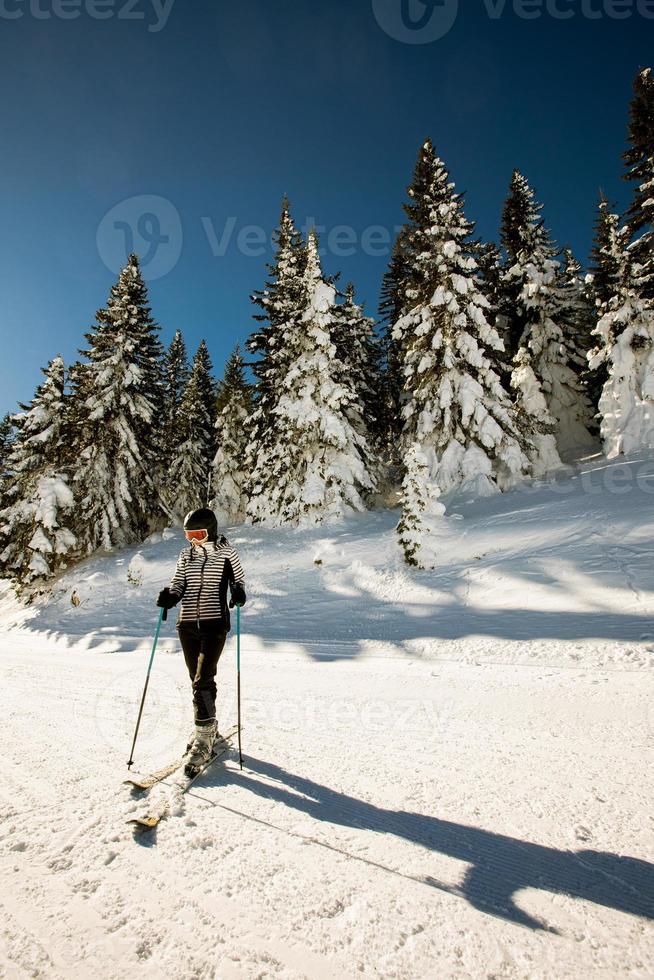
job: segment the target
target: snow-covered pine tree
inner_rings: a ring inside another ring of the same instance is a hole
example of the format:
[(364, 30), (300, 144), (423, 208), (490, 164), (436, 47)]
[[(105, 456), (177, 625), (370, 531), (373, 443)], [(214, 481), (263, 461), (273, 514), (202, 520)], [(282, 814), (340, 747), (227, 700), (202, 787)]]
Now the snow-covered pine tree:
[(489, 302), (489, 307), (486, 313), (486, 318), (496, 330), (501, 338), (501, 329), (497, 322), (501, 300), (501, 263), (499, 247), (493, 242), (486, 242), (482, 240), (477, 240), (471, 243), (471, 250), (477, 264), (480, 290)]
[(528, 322), (528, 316), (520, 297), (524, 283), (520, 275), (510, 273), (521, 262), (526, 262), (533, 252), (537, 251), (554, 264), (556, 249), (552, 246), (541, 215), (542, 206), (535, 203), (533, 193), (526, 180), (519, 171), (515, 170), (512, 175), (508, 196), (503, 207), (500, 232), (501, 247), (503, 251), (503, 263), (501, 277), (501, 310), (505, 317), (505, 339), (507, 351), (510, 360), (517, 354)]
[[(592, 332), (595, 325), (595, 314), (593, 305), (581, 267), (570, 248), (564, 247), (561, 254), (562, 258), (558, 272), (557, 312), (556, 321), (562, 330), (564, 353), (567, 365), (576, 378), (575, 387), (570, 391), (562, 390), (562, 396), (569, 399), (565, 417), (567, 421), (569, 446), (592, 446), (597, 443), (594, 435), (598, 428), (594, 418), (595, 414), (589, 394), (589, 380), (588, 357), (593, 344)], [(576, 420), (574, 431), (570, 431), (570, 420)], [(565, 441), (560, 434), (560, 445), (565, 448)]]
[(155, 412), (160, 410), (161, 385), (157, 327), (152, 318), (137, 256), (131, 255), (111, 290), (107, 306), (96, 313), (96, 325), (85, 335), (89, 347), (82, 352), (89, 362), (75, 365), (71, 373), (72, 395), (71, 415), (75, 429), (73, 448), (75, 458), (74, 487), (79, 502), (77, 518), (79, 552), (89, 554), (100, 548), (110, 549), (140, 540), (162, 521), (163, 516), (155, 483), (160, 461), (160, 437)]
[(592, 292), (595, 298), (595, 306), (598, 311), (605, 308), (617, 291), (622, 261), (622, 254), (629, 241), (627, 237), (628, 229), (621, 230), (620, 216), (613, 211), (608, 200), (602, 194), (599, 201), (590, 266), (592, 281)]
[(220, 523), (229, 524), (242, 522), (245, 518), (247, 500), (246, 493), (248, 474), (246, 469), (247, 449), (250, 442), (249, 426), (253, 411), (251, 386), (246, 379), (243, 359), (238, 344), (227, 362), (223, 378), (219, 385), (217, 404), (216, 439), (218, 448), (213, 461), (212, 484), (214, 497), (210, 504), (216, 513)]
[[(502, 241), (506, 255), (503, 282), (514, 313), (509, 325), (510, 344), (518, 343), (512, 382), (520, 411), (533, 417), (535, 429), (541, 432), (538, 441), (541, 461), (534, 460), (536, 472), (551, 469), (560, 464), (556, 447), (548, 437), (547, 428), (554, 434), (559, 448), (566, 451), (593, 443), (593, 439), (587, 428), (592, 417), (590, 406), (578, 377), (571, 365), (571, 354), (559, 319), (564, 298), (560, 282), (560, 264), (556, 259), (557, 251), (541, 218), (542, 205), (535, 202), (533, 192), (522, 174), (514, 171), (502, 221)], [(540, 399), (533, 400), (533, 380), (525, 376), (530, 368), (545, 400), (547, 412), (543, 417)], [(524, 385), (524, 391), (515, 385)]]
[(169, 459), (175, 455), (179, 444), (178, 415), (184, 391), (188, 382), (190, 371), (186, 346), (181, 330), (177, 330), (166, 352), (164, 363), (164, 406), (163, 451), (165, 456)]
[[(136, 431), (143, 458), (152, 458), (155, 469), (150, 475), (158, 489), (167, 471), (168, 459), (164, 442), (165, 410), (165, 350), (160, 338), (160, 328), (153, 318), (149, 304), (147, 287), (141, 273), (138, 256), (133, 254), (128, 257), (127, 268), (127, 288), (123, 299), (131, 316), (132, 330), (138, 341), (138, 366), (141, 372), (140, 393), (152, 407), (150, 419), (143, 417), (137, 420)], [(149, 497), (150, 517), (156, 524), (161, 518), (159, 495)]]
[(274, 413), (288, 369), (289, 354), (285, 342), (286, 333), (301, 329), (301, 320), (304, 308), (304, 286), (303, 277), (306, 264), (306, 252), (304, 243), (291, 215), (288, 199), (284, 196), (279, 225), (273, 234), (275, 253), (273, 263), (268, 266), (268, 278), (264, 289), (253, 294), (252, 299), (262, 312), (254, 315), (259, 325), (246, 342), (246, 349), (257, 357), (250, 365), (255, 378), (254, 393), (254, 410), (248, 426), (252, 439), (247, 449), (246, 470), (251, 474), (246, 491), (248, 499), (248, 513), (253, 521), (266, 520), (269, 502), (268, 494), (274, 491), (274, 477), (268, 466), (268, 460), (276, 445), (278, 421)]
[(640, 298), (654, 301), (654, 78), (651, 67), (639, 72), (634, 82), (634, 93), (630, 108), (629, 145), (624, 157), (627, 168), (625, 179), (635, 184), (633, 198), (627, 212), (628, 226), (634, 239), (630, 248), (631, 260), (633, 265), (634, 285)]
[(8, 462), (11, 452), (16, 432), (16, 428), (15, 423), (11, 414), (7, 413), (0, 422), (0, 496), (2, 492), (2, 482), (8, 473)]
[(179, 517), (175, 504), (178, 490), (175, 469), (180, 460), (180, 447), (186, 435), (180, 414), (183, 397), (190, 378), (190, 369), (186, 345), (181, 331), (177, 330), (166, 352), (164, 360), (164, 414), (162, 438), (162, 453), (165, 463), (160, 481), (162, 494), (172, 515)]
[(505, 299), (502, 286), (502, 269), (499, 247), (493, 242), (484, 242), (480, 240), (472, 243), (471, 253), (477, 262), (479, 289), (488, 301), (489, 306), (485, 313), (487, 321), (496, 331), (505, 348), (501, 351), (487, 350), (488, 355), (494, 360), (505, 387), (509, 387), (511, 372), (511, 363), (507, 351), (509, 318), (505, 309)]
[(210, 462), (216, 450), (216, 441), (215, 426), (217, 415), (217, 385), (214, 377), (213, 366), (205, 339), (201, 341), (195, 354), (191, 374), (195, 370), (198, 381), (198, 389), (210, 423), (209, 435)]
[(521, 347), (513, 359), (513, 368), (511, 376), (511, 387), (514, 393), (515, 407), (522, 423), (530, 432), (530, 443), (527, 452), (531, 465), (531, 476), (538, 478), (561, 466), (555, 437), (556, 423), (548, 408), (541, 384), (534, 371), (532, 358), (526, 347)]
[(408, 216), (407, 243), (412, 261), (406, 286), (408, 312), (395, 324), (394, 337), (402, 343), (406, 394), (404, 440), (406, 450), (416, 442), (427, 459), (433, 453), (430, 477), (443, 493), (473, 482), (480, 493), (508, 487), (530, 468), (525, 454), (526, 438), (519, 426), (507, 391), (503, 387), (487, 351), (502, 352), (502, 342), (485, 317), (489, 304), (479, 287), (471, 237), (473, 224), (465, 218), (462, 195), (456, 193), (445, 166), (428, 139), (421, 149), (405, 209)]
[[(16, 427), (12, 415), (7, 413), (0, 423), (0, 513), (8, 504), (8, 499), (7, 494), (11, 484), (9, 462), (16, 431)], [(0, 530), (0, 554), (4, 549), (1, 531)]]
[(375, 320), (365, 315), (363, 308), (356, 302), (353, 283), (348, 283), (342, 296), (342, 302), (333, 308), (334, 319), (332, 336), (337, 358), (344, 366), (343, 384), (357, 394), (358, 409), (361, 420), (361, 433), (370, 445), (380, 449), (384, 438), (382, 413), (380, 409), (379, 398), (381, 379), (381, 343), (375, 331)]
[(251, 366), (256, 382), (255, 394), (256, 406), (253, 422), (259, 441), (270, 424), (272, 411), (280, 394), (279, 382), (287, 367), (287, 358), (283, 339), (289, 324), (299, 319), (303, 296), (303, 276), (306, 259), (302, 237), (292, 218), (288, 198), (283, 198), (279, 225), (273, 234), (275, 253), (273, 263), (268, 266), (268, 279), (263, 290), (254, 293), (252, 299), (262, 312), (253, 315), (259, 326), (246, 341), (246, 349), (257, 357)]
[(348, 512), (365, 509), (364, 495), (376, 489), (369, 465), (370, 450), (357, 424), (357, 394), (344, 383), (345, 369), (337, 357), (333, 341), (335, 288), (323, 277), (315, 234), (311, 232), (306, 250), (306, 265), (303, 278), (303, 311), (299, 322), (288, 323), (283, 339), (288, 366), (274, 410), (275, 417), (274, 442), (266, 454), (260, 454), (256, 464), (270, 472), (269, 489), (258, 496), (253, 507), (251, 499), (248, 513), (252, 518), (273, 524), (316, 525), (339, 519)]
[(404, 381), (401, 343), (393, 336), (394, 326), (407, 311), (406, 283), (408, 277), (409, 261), (404, 240), (404, 230), (400, 230), (395, 242), (388, 269), (383, 277), (379, 310), (382, 327), (381, 331), (382, 377), (380, 404), (383, 410), (382, 429), (386, 435), (387, 456), (391, 464), (399, 465), (401, 459), (400, 438), (403, 425), (402, 410), (404, 399)]
[(211, 479), (212, 463), (216, 450), (216, 389), (212, 374), (212, 366), (206, 342), (202, 340), (194, 356), (190, 374), (177, 415), (178, 445), (175, 456), (171, 459), (166, 486), (168, 501), (176, 517), (181, 520), (188, 511), (207, 505), (211, 494)]
[(406, 563), (414, 567), (423, 568), (435, 567), (438, 557), (437, 547), (439, 526), (445, 513), (445, 506), (439, 502), (440, 490), (431, 478), (434, 460), (429, 458), (418, 443), (413, 443), (404, 455), (405, 474), (402, 486), (402, 515), (397, 526), (398, 539), (403, 552)]
[(628, 247), (623, 250), (616, 292), (606, 307), (606, 311), (597, 324), (595, 334), (599, 340), (598, 348), (591, 357), (591, 369), (598, 363), (606, 362), (608, 376), (599, 399), (600, 429), (606, 454), (609, 458), (639, 450), (654, 448), (654, 301), (642, 294), (639, 274), (635, 274), (631, 251)]
[(615, 282), (614, 294), (605, 304), (595, 332), (600, 341), (590, 365), (605, 362), (608, 374), (599, 402), (602, 437), (606, 454), (610, 457), (643, 449), (654, 449), (654, 228), (652, 222), (654, 215), (654, 80), (648, 68), (636, 76), (629, 131), (630, 146), (625, 155), (627, 179), (636, 181), (634, 197), (628, 212), (628, 225), (619, 229), (617, 218), (612, 217), (608, 224), (605, 252), (605, 268), (608, 284)]
[(21, 406), (23, 413), (14, 417), (18, 431), (8, 462), (9, 478), (0, 515), (0, 570), (18, 584), (25, 585), (49, 578), (66, 565), (68, 556), (76, 548), (76, 537), (72, 530), (73, 495), (65, 468), (67, 449), (67, 408), (65, 390), (65, 366), (59, 355), (44, 369), (45, 381), (38, 387), (31, 404)]
[[(628, 228), (621, 227), (620, 216), (613, 211), (607, 199), (601, 194), (597, 214), (588, 285), (589, 297), (593, 304), (595, 326), (608, 310), (612, 299), (618, 292), (623, 262), (623, 254), (629, 243)], [(589, 397), (597, 415), (599, 408), (599, 400), (608, 377), (608, 355), (613, 339), (607, 337), (608, 347), (605, 343), (605, 338), (598, 335), (594, 326), (592, 333), (591, 348), (588, 353), (588, 381)]]

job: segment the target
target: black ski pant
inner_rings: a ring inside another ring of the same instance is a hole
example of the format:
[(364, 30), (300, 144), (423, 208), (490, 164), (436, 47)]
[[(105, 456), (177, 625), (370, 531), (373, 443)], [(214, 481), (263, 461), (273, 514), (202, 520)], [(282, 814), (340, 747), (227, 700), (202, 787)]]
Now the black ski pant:
[(216, 717), (216, 696), (217, 690), (215, 680), (218, 662), (226, 641), (227, 632), (223, 620), (200, 620), (199, 625), (196, 621), (179, 623), (178, 630), (186, 664), (192, 683), (195, 723), (201, 725), (211, 723)]

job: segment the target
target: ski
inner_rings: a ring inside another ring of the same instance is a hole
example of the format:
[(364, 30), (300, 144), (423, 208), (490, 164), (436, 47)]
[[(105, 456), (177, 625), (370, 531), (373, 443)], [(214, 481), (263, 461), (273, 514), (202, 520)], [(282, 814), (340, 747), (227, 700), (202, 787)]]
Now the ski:
[[(172, 774), (182, 766), (184, 757), (180, 758), (169, 764), (145, 776), (129, 776), (123, 780), (123, 783), (136, 789), (144, 791), (149, 789)], [(228, 742), (238, 731), (238, 726), (234, 726), (223, 735), (220, 735), (217, 741), (218, 748), (221, 748), (223, 742)], [(209, 762), (213, 761), (214, 756)]]
[(177, 770), (182, 764), (183, 759), (179, 759), (174, 762), (144, 777), (130, 776), (123, 780), (124, 784), (143, 791), (150, 788)]
[[(180, 796), (186, 794), (191, 787), (216, 761), (227, 753), (231, 747), (231, 740), (238, 732), (238, 726), (233, 727), (223, 736), (212, 756), (193, 776), (183, 776), (175, 781), (174, 788)], [(166, 799), (154, 810), (141, 816), (128, 819), (127, 823), (142, 830), (149, 830), (155, 828), (169, 809), (170, 799)], [(180, 760), (176, 768), (180, 768), (184, 760)]]

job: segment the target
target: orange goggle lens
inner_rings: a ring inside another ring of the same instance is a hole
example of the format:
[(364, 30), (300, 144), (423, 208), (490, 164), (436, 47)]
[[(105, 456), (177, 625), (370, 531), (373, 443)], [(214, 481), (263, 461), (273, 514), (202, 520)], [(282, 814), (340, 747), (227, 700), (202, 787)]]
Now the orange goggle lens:
[(186, 530), (185, 532), (186, 538), (190, 541), (201, 541), (208, 537), (208, 529), (201, 529), (199, 530)]

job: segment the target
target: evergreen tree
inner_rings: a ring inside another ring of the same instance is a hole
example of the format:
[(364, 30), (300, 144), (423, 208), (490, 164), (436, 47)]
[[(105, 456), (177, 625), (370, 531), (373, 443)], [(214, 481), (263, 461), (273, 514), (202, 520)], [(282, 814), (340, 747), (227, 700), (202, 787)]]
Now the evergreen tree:
[(441, 491), (431, 478), (433, 462), (422, 450), (418, 443), (414, 443), (408, 449), (404, 457), (405, 474), (402, 486), (402, 515), (397, 526), (398, 539), (407, 564), (423, 569), (434, 567), (437, 561), (437, 550), (439, 526), (445, 513), (445, 507), (438, 500)]
[[(611, 210), (608, 200), (601, 195), (595, 227), (594, 243), (591, 258), (589, 292), (594, 307), (594, 319), (596, 323), (608, 312), (610, 304), (618, 291), (623, 271), (624, 252), (628, 245), (628, 228), (620, 228), (620, 217)], [(594, 328), (592, 332), (593, 344), (589, 352), (589, 365), (588, 378), (589, 396), (596, 413), (599, 413), (599, 402), (603, 388), (608, 378), (608, 356), (613, 337), (599, 335)]]
[(618, 214), (613, 212), (607, 199), (602, 194), (599, 200), (590, 266), (590, 272), (592, 279), (592, 291), (597, 311), (605, 308), (616, 293), (620, 272), (623, 249), (627, 243), (620, 228), (620, 219)]
[(382, 382), (380, 403), (382, 408), (381, 427), (386, 436), (388, 460), (393, 464), (398, 464), (400, 460), (400, 436), (403, 424), (402, 416), (404, 380), (401, 343), (392, 335), (395, 325), (407, 311), (406, 283), (408, 278), (409, 262), (405, 233), (402, 229), (397, 237), (387, 271), (383, 277), (379, 310), (382, 323), (381, 342)]
[[(530, 469), (526, 451), (530, 444), (527, 431), (522, 431), (511, 401), (492, 362), (504, 345), (485, 317), (490, 305), (479, 287), (477, 264), (473, 256), (472, 225), (464, 216), (462, 195), (455, 193), (445, 166), (428, 140), (421, 149), (405, 209), (409, 219), (405, 236), (407, 252), (411, 259), (404, 288), (408, 311), (395, 325), (394, 336), (402, 345), (407, 401), (403, 411), (405, 420), (403, 440), (407, 478), (404, 489), (402, 519), (398, 529), (404, 543), (406, 528), (414, 527), (420, 516), (414, 512), (415, 500), (436, 501), (439, 492), (448, 492), (464, 485), (482, 494), (509, 487)], [(405, 548), (406, 559), (425, 566), (426, 559), (417, 554), (413, 543)], [(430, 483), (418, 492), (414, 484), (418, 478)], [(429, 549), (425, 537), (417, 546)]]
[(251, 299), (262, 311), (254, 316), (259, 325), (247, 341), (245, 348), (257, 358), (250, 365), (255, 379), (253, 413), (248, 426), (252, 439), (247, 448), (246, 468), (250, 475), (250, 481), (247, 487), (248, 507), (254, 513), (258, 512), (257, 497), (262, 499), (261, 513), (265, 513), (267, 494), (273, 490), (274, 476), (258, 463), (273, 452), (276, 443), (278, 422), (275, 410), (288, 369), (288, 352), (285, 340), (286, 333), (301, 329), (304, 298), (303, 276), (306, 264), (306, 253), (304, 243), (291, 215), (288, 199), (284, 196), (279, 225), (273, 234), (275, 253), (273, 263), (268, 266), (268, 279), (263, 290), (256, 292)]
[(631, 247), (631, 260), (633, 264), (634, 285), (642, 299), (654, 300), (654, 79), (651, 68), (646, 68), (637, 75), (634, 84), (634, 95), (630, 106), (629, 145), (624, 157), (627, 168), (626, 179), (635, 184), (633, 199), (627, 213), (629, 228), (634, 240)]
[(4, 574), (21, 585), (49, 578), (65, 565), (69, 554), (76, 547), (76, 537), (70, 529), (74, 499), (64, 468), (67, 432), (65, 384), (65, 369), (62, 357), (57, 357), (44, 369), (45, 381), (38, 387), (31, 404), (21, 406), (23, 413), (14, 417), (19, 429), (8, 462), (8, 468), (11, 473), (0, 514), (0, 567)]
[(2, 482), (8, 474), (8, 462), (10, 457), (15, 436), (16, 427), (12, 415), (7, 413), (0, 422), (0, 491), (1, 493)]
[(533, 193), (522, 174), (516, 169), (512, 176), (508, 195), (502, 212), (501, 229), (501, 245), (504, 252), (504, 262), (501, 280), (502, 300), (501, 311), (506, 318), (506, 345), (509, 359), (517, 354), (529, 322), (529, 317), (520, 297), (524, 286), (524, 270), (533, 254), (542, 257), (542, 261), (551, 261), (553, 270), (556, 251), (550, 240), (541, 216), (542, 206), (535, 202)]
[(268, 477), (267, 487), (249, 498), (248, 513), (252, 520), (280, 524), (304, 525), (319, 524), (339, 518), (350, 510), (364, 510), (363, 494), (376, 488), (370, 472), (370, 450), (361, 432), (361, 421), (357, 414), (357, 394), (345, 384), (346, 369), (337, 357), (332, 337), (335, 327), (334, 305), (335, 287), (323, 279), (316, 237), (312, 232), (307, 246), (300, 320), (293, 319), (287, 324), (282, 341), (288, 366), (276, 400), (273, 444), (260, 447), (252, 482), (255, 487), (261, 486), (263, 473)]
[(499, 247), (493, 242), (486, 242), (479, 240), (471, 243), (471, 250), (477, 264), (479, 288), (488, 301), (489, 306), (486, 312), (486, 318), (501, 336), (501, 328), (497, 321), (502, 300), (501, 271), (501, 263)]
[(509, 343), (508, 326), (510, 318), (506, 308), (506, 300), (503, 289), (502, 276), (502, 267), (499, 248), (494, 242), (474, 241), (471, 250), (477, 264), (479, 289), (487, 300), (489, 305), (485, 313), (488, 323), (495, 329), (503, 344), (503, 351), (488, 351), (489, 356), (493, 359), (505, 387), (509, 387), (511, 372), (511, 363), (507, 352)]
[(381, 381), (381, 345), (375, 331), (374, 320), (365, 315), (362, 307), (356, 303), (353, 283), (348, 283), (343, 296), (343, 302), (333, 308), (334, 326), (331, 334), (337, 357), (344, 367), (343, 384), (357, 394), (358, 409), (362, 422), (362, 434), (366, 441), (379, 447), (383, 441), (383, 414), (378, 401)]
[(97, 312), (95, 325), (86, 336), (88, 348), (82, 352), (88, 363), (77, 364), (71, 373), (72, 395), (71, 419), (74, 430), (73, 451), (76, 461), (75, 477), (76, 495), (80, 501), (78, 519), (80, 549), (88, 554), (100, 548), (112, 549), (141, 539), (163, 519), (153, 477), (157, 475), (160, 458), (160, 438), (156, 415), (160, 408), (161, 393), (158, 330), (147, 304), (147, 291), (142, 279), (137, 256), (131, 255), (111, 291), (107, 306)]
[(198, 389), (203, 406), (209, 421), (209, 451), (211, 460), (217, 448), (215, 430), (217, 415), (217, 403), (218, 389), (213, 373), (213, 366), (206, 342), (202, 339), (195, 354), (193, 365), (198, 381)]
[[(138, 255), (130, 254), (121, 276), (122, 288), (117, 298), (117, 308), (115, 308), (113, 295), (109, 300), (107, 309), (98, 316), (106, 314), (106, 322), (111, 327), (115, 322), (117, 315), (124, 317), (137, 344), (135, 351), (135, 365), (139, 373), (138, 386), (139, 392), (151, 407), (150, 417), (136, 417), (135, 422), (135, 432), (143, 458), (151, 461), (150, 477), (157, 487), (168, 464), (163, 440), (165, 421), (165, 399), (164, 348), (160, 340), (160, 328), (153, 318), (149, 303), (147, 287), (141, 273)], [(160, 505), (157, 495), (151, 495), (148, 500), (150, 518), (156, 521), (160, 518)]]
[[(592, 413), (579, 379), (571, 365), (571, 354), (560, 320), (565, 297), (561, 288), (560, 267), (555, 258), (557, 252), (541, 218), (542, 205), (535, 203), (533, 192), (522, 175), (515, 170), (503, 216), (502, 237), (506, 258), (503, 280), (514, 312), (509, 327), (510, 345), (518, 344), (512, 386), (522, 382), (526, 387), (524, 391), (516, 390), (516, 399), (520, 409), (526, 416), (532, 415), (534, 427), (541, 430), (540, 449), (545, 455), (547, 469), (557, 465), (556, 450), (547, 437), (546, 429), (551, 428), (561, 449), (570, 450), (574, 447), (589, 444), (593, 441), (588, 429)], [(526, 372), (530, 367), (545, 399), (547, 415), (543, 416), (540, 399), (532, 400), (533, 389), (532, 378), (527, 381)]]
[(511, 383), (515, 398), (515, 406), (522, 424), (529, 429), (531, 445), (527, 452), (531, 465), (531, 476), (540, 477), (561, 466), (555, 439), (556, 423), (548, 408), (541, 384), (534, 371), (532, 359), (526, 347), (521, 347), (513, 360)]
[(599, 402), (600, 428), (606, 454), (609, 458), (643, 449), (654, 449), (654, 300), (643, 294), (639, 273), (634, 274), (633, 254), (626, 246), (622, 253), (617, 280), (616, 293), (606, 306), (595, 331), (599, 341), (597, 350), (591, 359), (591, 368), (598, 361), (606, 364), (607, 376)]
[(216, 449), (216, 393), (210, 358), (206, 343), (202, 340), (195, 354), (189, 378), (183, 394), (177, 418), (178, 449), (171, 462), (166, 487), (167, 498), (176, 517), (181, 520), (188, 511), (207, 505), (211, 492), (211, 468)]
[(254, 421), (259, 439), (269, 426), (271, 414), (279, 396), (279, 380), (285, 373), (287, 365), (284, 337), (290, 324), (299, 320), (303, 297), (303, 276), (306, 260), (305, 252), (301, 234), (296, 227), (290, 212), (289, 200), (284, 196), (279, 226), (273, 234), (275, 249), (274, 262), (268, 266), (269, 277), (264, 289), (256, 292), (251, 299), (263, 311), (253, 316), (259, 325), (246, 342), (247, 350), (257, 358), (251, 365), (256, 382), (256, 409)]
[(68, 404), (68, 421), (70, 433), (70, 448), (73, 455), (73, 462), (76, 462), (77, 454), (85, 448), (84, 438), (89, 434), (85, 431), (88, 427), (88, 411), (86, 403), (91, 394), (90, 367), (88, 363), (77, 360), (70, 365), (68, 372), (68, 387), (70, 394)]
[(654, 213), (654, 81), (650, 69), (645, 69), (636, 77), (629, 124), (629, 147), (625, 155), (627, 170), (626, 178), (636, 184), (633, 199), (627, 214), (628, 224), (622, 229), (616, 216), (606, 216), (603, 241), (598, 257), (603, 272), (604, 299), (599, 308), (600, 316), (595, 333), (598, 339), (598, 346), (591, 359), (591, 366), (605, 367), (607, 376), (599, 402), (602, 436), (608, 457), (654, 447), (654, 229), (652, 224)]
[(253, 386), (246, 380), (245, 363), (241, 351), (240, 344), (237, 344), (226, 362), (223, 378), (217, 384), (216, 408), (218, 416), (235, 398), (239, 401), (243, 401), (247, 404), (251, 404), (253, 395)]
[(164, 423), (163, 430), (164, 454), (170, 458), (175, 455), (179, 444), (178, 417), (184, 391), (189, 379), (190, 371), (186, 347), (181, 331), (177, 330), (166, 352), (164, 363)]
[(575, 433), (569, 435), (569, 444), (581, 446), (595, 444), (591, 432), (597, 429), (594, 419), (594, 411), (589, 394), (589, 385), (592, 381), (588, 365), (589, 354), (593, 344), (592, 332), (595, 326), (595, 312), (586, 281), (582, 274), (582, 267), (568, 247), (562, 249), (562, 259), (558, 272), (557, 310), (556, 319), (561, 329), (563, 340), (563, 356), (568, 367), (575, 377), (574, 384), (560, 388), (562, 398), (567, 398), (567, 406), (564, 413), (558, 413), (570, 424), (571, 418), (576, 420)]
[(249, 426), (253, 408), (251, 386), (246, 382), (244, 364), (238, 344), (227, 362), (223, 379), (219, 386), (217, 404), (216, 439), (218, 447), (213, 463), (212, 483), (214, 498), (210, 505), (216, 512), (219, 522), (226, 524), (242, 522), (245, 518), (247, 500), (246, 489), (249, 475), (246, 468), (247, 448), (250, 441)]

